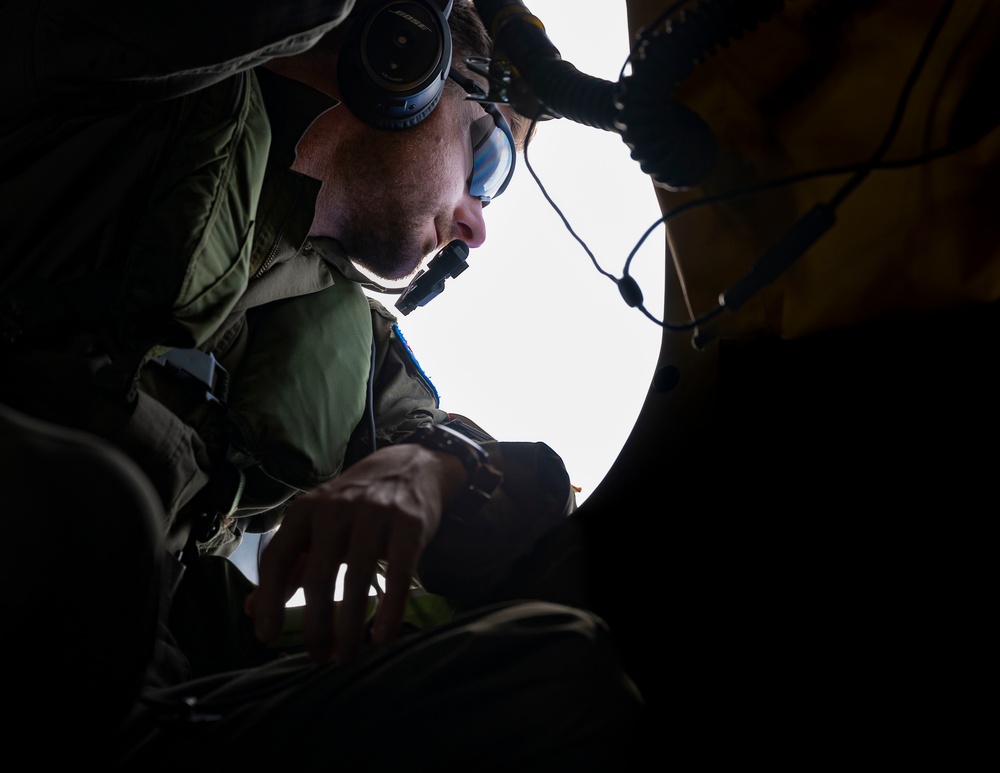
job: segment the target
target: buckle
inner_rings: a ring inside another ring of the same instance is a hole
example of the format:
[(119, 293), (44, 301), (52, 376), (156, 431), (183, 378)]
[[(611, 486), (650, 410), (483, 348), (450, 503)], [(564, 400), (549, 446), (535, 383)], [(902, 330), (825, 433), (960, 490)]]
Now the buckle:
[(202, 385), (206, 390), (205, 397), (206, 401), (223, 402), (227, 401), (229, 386), (229, 373), (218, 361), (213, 354), (195, 348), (181, 349), (174, 348), (159, 356), (153, 357), (151, 361), (172, 369), (182, 378), (190, 379)]

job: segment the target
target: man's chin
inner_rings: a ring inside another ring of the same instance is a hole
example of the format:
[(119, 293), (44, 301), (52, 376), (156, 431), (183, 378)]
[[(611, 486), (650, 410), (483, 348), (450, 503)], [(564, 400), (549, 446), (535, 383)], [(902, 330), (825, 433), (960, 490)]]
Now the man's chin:
[(421, 265), (424, 257), (408, 258), (395, 255), (390, 258), (377, 259), (365, 258), (354, 258), (354, 262), (371, 274), (380, 279), (388, 281), (400, 281), (411, 277)]

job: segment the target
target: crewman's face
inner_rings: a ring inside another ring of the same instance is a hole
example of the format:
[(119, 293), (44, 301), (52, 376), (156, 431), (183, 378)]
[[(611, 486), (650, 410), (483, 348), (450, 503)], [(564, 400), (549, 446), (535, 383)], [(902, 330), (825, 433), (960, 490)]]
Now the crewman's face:
[[(398, 280), (413, 273), (425, 257), (453, 239), (463, 239), (474, 249), (484, 243), (487, 235), (482, 202), (470, 194), (467, 185), (473, 161), (469, 127), (484, 114), (479, 104), (465, 100), (460, 90), (448, 88), (430, 116), (415, 127), (400, 131), (375, 129), (354, 118), (348, 121), (340, 120), (337, 141), (322, 174), (324, 184), (317, 205), (313, 234), (335, 237), (353, 259), (379, 277)], [(331, 113), (347, 110), (340, 106)]]

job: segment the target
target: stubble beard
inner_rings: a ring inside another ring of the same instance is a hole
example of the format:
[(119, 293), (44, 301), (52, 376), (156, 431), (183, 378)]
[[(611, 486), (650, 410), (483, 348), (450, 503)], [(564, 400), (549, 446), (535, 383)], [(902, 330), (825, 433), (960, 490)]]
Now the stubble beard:
[(414, 245), (412, 235), (417, 233), (416, 223), (405, 223), (407, 219), (400, 208), (387, 208), (381, 217), (370, 208), (361, 213), (353, 212), (343, 220), (343, 233), (339, 241), (351, 260), (377, 277), (388, 280), (400, 280), (412, 274), (419, 266), (424, 256), (424, 250)]
[(418, 128), (405, 138), (394, 133), (377, 135), (368, 134), (347, 143), (340, 150), (336, 172), (339, 183), (338, 200), (327, 200), (324, 205), (338, 208), (338, 240), (351, 260), (380, 279), (399, 280), (413, 274), (434, 245), (421, 244), (419, 239), (431, 215), (422, 210), (421, 201), (415, 192), (421, 189), (420, 181), (402, 179), (400, 170), (390, 159), (399, 158), (400, 143), (414, 138)]

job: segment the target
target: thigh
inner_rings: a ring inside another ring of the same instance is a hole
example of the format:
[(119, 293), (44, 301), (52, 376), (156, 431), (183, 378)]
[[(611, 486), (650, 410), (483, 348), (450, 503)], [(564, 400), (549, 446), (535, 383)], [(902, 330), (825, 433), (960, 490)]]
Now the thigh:
[(226, 765), (307, 769), (342, 767), (351, 770), (474, 770), (547, 769), (572, 765), (578, 769), (605, 769), (631, 749), (643, 705), (637, 691), (621, 668), (602, 620), (584, 611), (545, 602), (522, 602), (496, 605), (460, 615), (446, 625), (413, 634), (391, 646), (372, 649), (352, 664), (319, 667), (297, 655), (259, 668), (211, 678), (159, 696), (162, 707), (196, 694), (196, 721), (157, 722), (152, 711), (134, 725), (128, 766), (144, 770), (168, 770), (192, 759)]
[(52, 746), (37, 747), (36, 732), (48, 733), (52, 727), (72, 723), (82, 739), (97, 748), (134, 702), (150, 659), (161, 601), (161, 576), (164, 554), (160, 545), (158, 500), (140, 471), (127, 458), (96, 437), (31, 418), (0, 403), (0, 467), (2, 471), (0, 519), (6, 548), (0, 567), (0, 584), (4, 588), (0, 629), (5, 663), (14, 664), (18, 675), (5, 684), (6, 698), (16, 707), (14, 724), (4, 728), (15, 748), (22, 738), (32, 738), (31, 755), (43, 757), (53, 751)]

